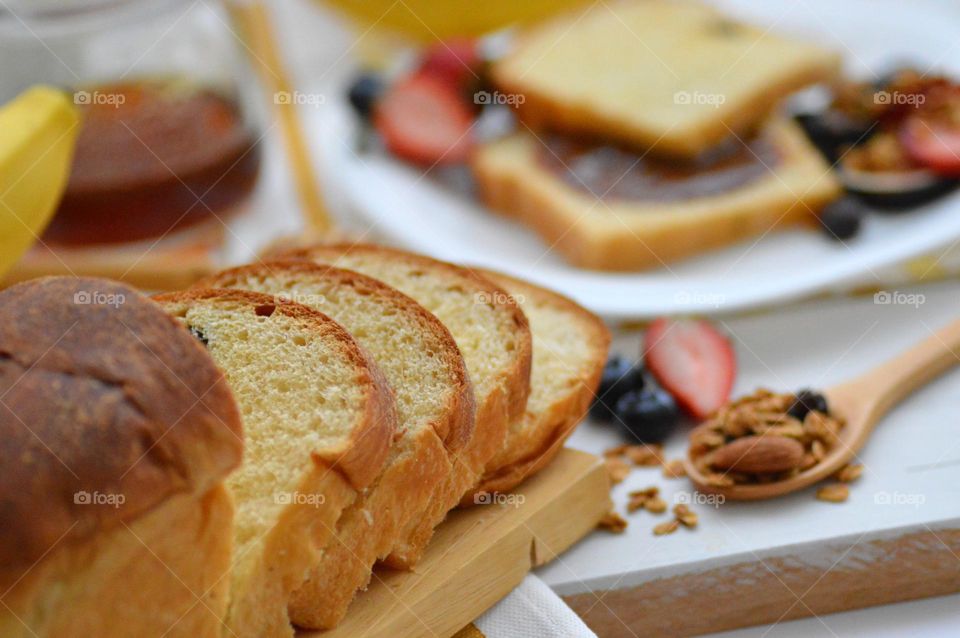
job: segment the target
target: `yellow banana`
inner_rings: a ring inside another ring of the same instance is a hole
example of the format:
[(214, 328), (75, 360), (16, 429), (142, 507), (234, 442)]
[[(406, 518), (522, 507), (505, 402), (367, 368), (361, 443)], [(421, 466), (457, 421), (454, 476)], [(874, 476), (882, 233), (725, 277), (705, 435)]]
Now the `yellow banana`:
[(477, 36), (513, 24), (534, 22), (582, 3), (586, 0), (483, 0), (407, 0), (401, 3), (394, 0), (326, 0), (326, 4), (333, 6), (347, 13), (363, 27), (384, 27), (398, 31), (410, 37), (427, 42), (454, 36)]
[(79, 115), (66, 93), (49, 87), (37, 86), (26, 91), (0, 109), (0, 275), (6, 272), (23, 254), (41, 234), (55, 211), (67, 182), (75, 142), (79, 128)]

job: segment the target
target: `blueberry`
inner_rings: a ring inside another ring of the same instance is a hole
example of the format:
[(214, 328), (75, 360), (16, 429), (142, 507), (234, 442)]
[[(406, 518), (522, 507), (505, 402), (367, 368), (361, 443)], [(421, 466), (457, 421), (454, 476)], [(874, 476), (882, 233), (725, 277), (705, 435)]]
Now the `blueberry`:
[(828, 406), (826, 398), (821, 394), (809, 389), (804, 389), (796, 394), (794, 402), (788, 410), (789, 415), (801, 421), (803, 421), (807, 414), (811, 411), (816, 411), (824, 414), (828, 414)]
[(385, 84), (378, 74), (366, 72), (359, 75), (351, 85), (348, 91), (348, 100), (355, 112), (362, 118), (366, 119), (370, 117), (377, 102), (384, 91)]
[(849, 239), (856, 235), (860, 228), (864, 210), (863, 205), (852, 197), (844, 197), (828, 205), (820, 212), (819, 219), (824, 232), (831, 238), (837, 240), (844, 240)]
[(868, 120), (862, 120), (854, 119), (837, 110), (828, 110), (820, 113), (802, 113), (795, 116), (795, 120), (803, 129), (810, 140), (819, 151), (832, 162), (838, 160), (838, 150), (853, 145), (859, 145), (866, 141), (872, 132), (874, 123)]
[(660, 443), (674, 431), (679, 421), (680, 412), (672, 396), (660, 388), (652, 388), (627, 392), (620, 397), (616, 404), (615, 412), (623, 427), (637, 440), (644, 443)]
[(642, 389), (644, 385), (643, 370), (642, 365), (616, 355), (608, 360), (603, 371), (596, 398), (590, 410), (591, 417), (602, 422), (610, 422), (614, 421), (613, 407), (621, 396), (629, 391)]

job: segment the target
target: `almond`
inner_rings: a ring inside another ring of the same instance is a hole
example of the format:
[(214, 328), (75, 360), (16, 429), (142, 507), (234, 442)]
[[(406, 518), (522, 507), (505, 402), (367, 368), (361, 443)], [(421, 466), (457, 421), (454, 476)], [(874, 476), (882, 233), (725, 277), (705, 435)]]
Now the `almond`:
[(749, 473), (776, 473), (795, 469), (801, 465), (804, 455), (804, 446), (794, 439), (781, 436), (767, 435), (765, 436), (748, 436), (737, 439), (716, 450), (712, 458), (711, 465), (718, 469)]

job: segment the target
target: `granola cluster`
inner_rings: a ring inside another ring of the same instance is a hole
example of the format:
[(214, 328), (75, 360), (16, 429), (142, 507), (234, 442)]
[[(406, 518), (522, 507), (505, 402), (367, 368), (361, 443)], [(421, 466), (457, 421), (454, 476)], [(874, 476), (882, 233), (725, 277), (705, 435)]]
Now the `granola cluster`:
[(720, 486), (777, 482), (818, 464), (832, 448), (839, 444), (839, 433), (844, 425), (843, 420), (829, 414), (824, 397), (810, 392), (780, 394), (761, 389), (723, 407), (691, 433), (690, 456), (696, 466), (712, 485)]

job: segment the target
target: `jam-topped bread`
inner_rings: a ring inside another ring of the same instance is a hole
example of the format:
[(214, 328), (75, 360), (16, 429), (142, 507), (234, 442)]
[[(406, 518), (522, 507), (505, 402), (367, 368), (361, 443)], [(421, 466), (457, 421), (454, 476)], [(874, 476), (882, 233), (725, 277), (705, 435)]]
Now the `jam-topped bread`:
[[(488, 462), (503, 446), (509, 424), (523, 415), (530, 389), (531, 335), (527, 319), (507, 291), (468, 269), (419, 255), (378, 246), (341, 244), (329, 246), (319, 246), (292, 251), (285, 258), (301, 259), (355, 270), (376, 278), (414, 299), (437, 317), (451, 333), (466, 363), (476, 398), (476, 424), (473, 438), (460, 453), (451, 478), (451, 490), (464, 493), (476, 486)], [(435, 521), (425, 518), (404, 533), (404, 542), (385, 561), (395, 567), (411, 567), (416, 564), (432, 535)]]
[(198, 283), (200, 287), (235, 288), (268, 293), (322, 310), (351, 333), (376, 362), (397, 397), (398, 435), (382, 472), (353, 504), (345, 509), (336, 528), (336, 538), (325, 548), (319, 563), (309, 571), (306, 582), (293, 595), (289, 609), (292, 621), (299, 626), (320, 629), (333, 627), (342, 619), (356, 591), (369, 582), (373, 565), (404, 542), (403, 531), (426, 520), (436, 526), (458, 502), (463, 490), (458, 481), (450, 481), (461, 452), (472, 439), (475, 411), (474, 397), (463, 359), (452, 336), (439, 320), (409, 297), (379, 281), (353, 271), (302, 261), (261, 263), (228, 270)]
[(250, 291), (198, 289), (156, 297), (162, 306), (201, 340), (224, 373), (238, 402), (247, 437), (247, 452), (242, 464), (226, 481), (237, 508), (229, 610), (224, 635), (253, 638), (294, 635), (287, 612), (289, 597), (321, 558), (323, 549), (335, 539), (335, 530), (342, 513), (378, 477), (386, 461), (396, 427), (393, 394), (374, 363), (348, 333), (330, 318), (306, 306)]
[(227, 602), (232, 538), (233, 506), (222, 481), (240, 462), (244, 444), (240, 416), (226, 381), (202, 345), (155, 304), (129, 287), (98, 279), (67, 277), (36, 280), (0, 292), (0, 383), (0, 466), (5, 476), (0, 484), (0, 585), (4, 594), (0, 614), (0, 634), (6, 638), (24, 637), (153, 636), (219, 638)]
[(751, 138), (734, 140), (713, 150), (710, 155), (688, 163), (658, 159), (620, 147), (576, 141), (564, 136), (546, 135), (538, 139), (526, 131), (481, 146), (474, 159), (473, 168), (482, 198), (491, 208), (531, 226), (551, 246), (576, 266), (598, 270), (627, 271), (660, 267), (689, 256), (763, 234), (777, 227), (814, 222), (817, 211), (841, 193), (840, 185), (827, 164), (793, 123), (776, 117)]
[(800, 88), (836, 75), (841, 59), (835, 52), (731, 19), (697, 1), (633, 0), (591, 5), (578, 14), (561, 16), (518, 37), (513, 50), (492, 67), (492, 76), (500, 91), (515, 95), (519, 115), (530, 128), (582, 134), (620, 142), (657, 155), (691, 157), (702, 154), (729, 137), (747, 135), (783, 97)]

